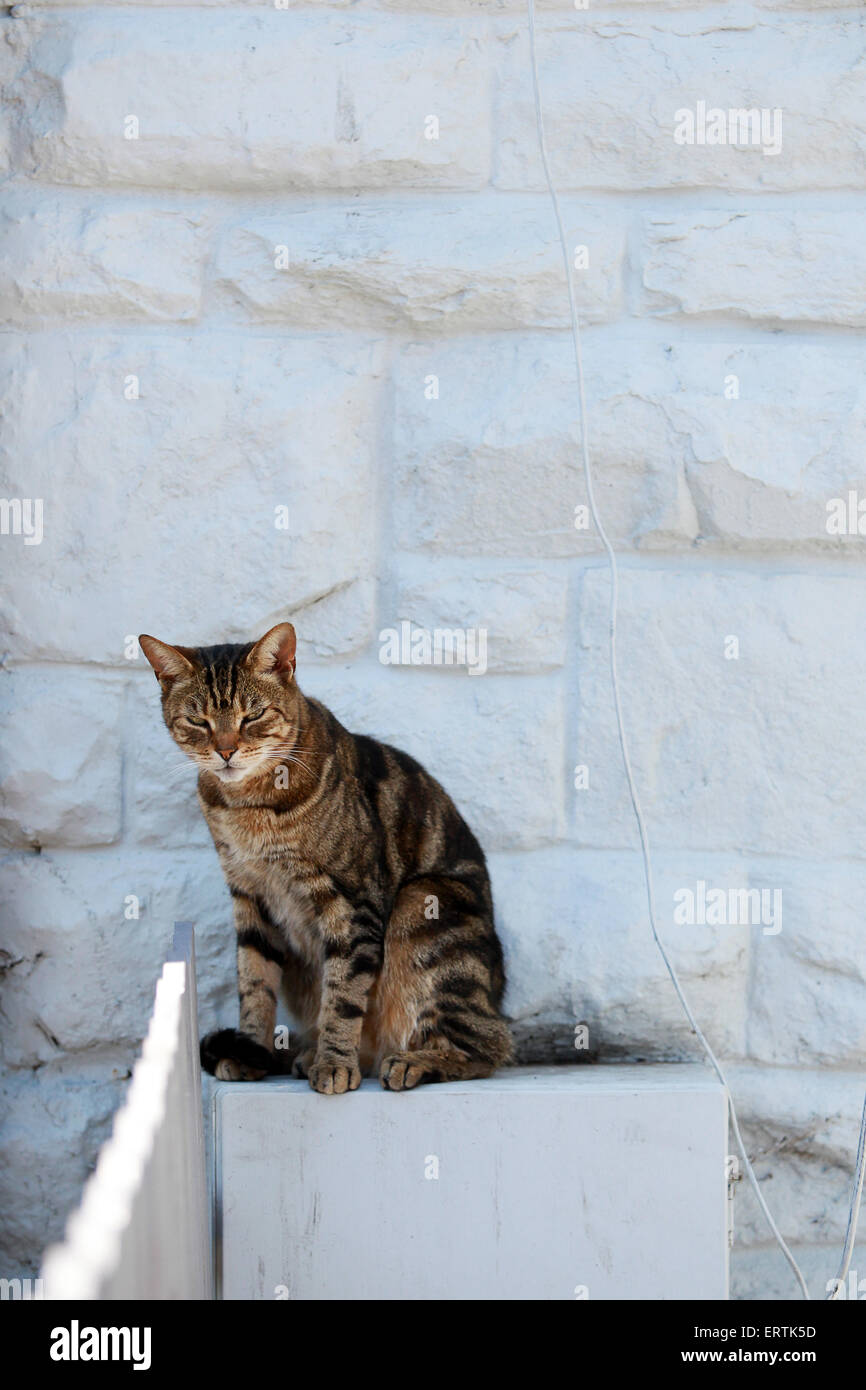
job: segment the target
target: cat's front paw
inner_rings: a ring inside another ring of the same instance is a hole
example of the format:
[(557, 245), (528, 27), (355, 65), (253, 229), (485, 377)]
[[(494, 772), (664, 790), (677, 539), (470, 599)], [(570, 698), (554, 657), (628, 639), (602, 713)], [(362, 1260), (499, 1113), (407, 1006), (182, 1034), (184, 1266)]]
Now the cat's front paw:
[(325, 1054), (319, 1054), (308, 1067), (307, 1074), (311, 1088), (322, 1095), (343, 1094), (360, 1086), (361, 1078), (360, 1069), (356, 1062), (329, 1057)]
[(202, 1068), (221, 1081), (256, 1081), (280, 1069), (275, 1059), (266, 1048), (247, 1035), (233, 1029), (223, 1029), (210, 1034), (201, 1039), (200, 1054)]

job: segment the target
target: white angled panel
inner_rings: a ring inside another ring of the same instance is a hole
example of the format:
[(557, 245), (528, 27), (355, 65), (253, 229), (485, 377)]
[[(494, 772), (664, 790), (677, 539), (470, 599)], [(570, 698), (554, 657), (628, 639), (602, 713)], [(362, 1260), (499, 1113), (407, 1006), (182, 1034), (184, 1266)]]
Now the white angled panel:
[(115, 1117), (111, 1136), (101, 1150), (94, 1172), (85, 1187), (80, 1206), (70, 1215), (64, 1241), (46, 1251), (42, 1271), (48, 1299), (138, 1300), (208, 1299), (214, 1295), (208, 1224), (196, 999), (194, 937), (190, 923), (177, 923), (171, 952), (157, 983), (153, 1013), (125, 1100)]

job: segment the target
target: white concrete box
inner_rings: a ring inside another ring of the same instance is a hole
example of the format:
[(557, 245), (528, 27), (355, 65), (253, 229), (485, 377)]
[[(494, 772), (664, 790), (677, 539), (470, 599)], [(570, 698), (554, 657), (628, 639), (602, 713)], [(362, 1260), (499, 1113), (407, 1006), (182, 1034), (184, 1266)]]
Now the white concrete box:
[(489, 1080), (426, 1086), (407, 1093), (386, 1093), (371, 1079), (357, 1093), (336, 1097), (317, 1096), (304, 1081), (281, 1080), (215, 1085), (215, 1252), (221, 1296), (226, 1299), (424, 1300), (722, 1299), (727, 1297), (726, 1106), (722, 1088), (703, 1067), (686, 1065), (583, 1066), (508, 1070)]

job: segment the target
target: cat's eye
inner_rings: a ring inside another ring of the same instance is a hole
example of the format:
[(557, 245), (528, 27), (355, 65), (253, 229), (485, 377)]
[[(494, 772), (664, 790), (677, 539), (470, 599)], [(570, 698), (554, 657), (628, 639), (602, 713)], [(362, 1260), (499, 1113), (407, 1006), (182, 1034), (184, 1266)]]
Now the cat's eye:
[(241, 719), (241, 727), (251, 724), (263, 718), (269, 711), (267, 708), (245, 716)]
[(197, 719), (190, 716), (186, 716), (187, 722), (198, 728), (209, 728), (209, 722), (206, 720)]

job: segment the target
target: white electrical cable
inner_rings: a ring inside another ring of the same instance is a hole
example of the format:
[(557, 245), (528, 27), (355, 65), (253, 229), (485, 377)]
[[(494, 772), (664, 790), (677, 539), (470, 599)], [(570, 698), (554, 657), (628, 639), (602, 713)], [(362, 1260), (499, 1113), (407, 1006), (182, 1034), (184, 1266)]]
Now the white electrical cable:
[(828, 1301), (839, 1300), (843, 1295), (844, 1285), (852, 1258), (866, 1171), (866, 1100), (864, 1100), (855, 1170), (855, 1182), (849, 1214), (845, 1243), (839, 1271), (834, 1282), (834, 1289), (828, 1296)]
[[(579, 394), (581, 451), (588, 498), (594, 522), (608, 559), (611, 578), (611, 593), (609, 615), (609, 652), (614, 704), (622, 759), (641, 844), (650, 923), (653, 936), (684, 1012), (726, 1094), (732, 1128), (748, 1177), (765, 1220), (796, 1277), (804, 1298), (810, 1299), (808, 1287), (798, 1265), (774, 1221), (761, 1191), (743, 1142), (732, 1096), (721, 1066), (693, 1014), (657, 930), (652, 867), (647, 831), (631, 765), (621, 706), (617, 667), (618, 570), (615, 553), (597, 509), (587, 439), (585, 394), (579, 318), (576, 305), (571, 265), (558, 196), (550, 173), (540, 93), (536, 45), (534, 0), (527, 0), (531, 62), (538, 139), (547, 186), (554, 209), (565, 266)], [(846, 1250), (852, 1249), (856, 1219), (855, 1211), (863, 1185), (864, 1137), (866, 1133), (866, 1111), (864, 1107), (864, 1128), (861, 1132), (860, 1172), (854, 1200)]]

